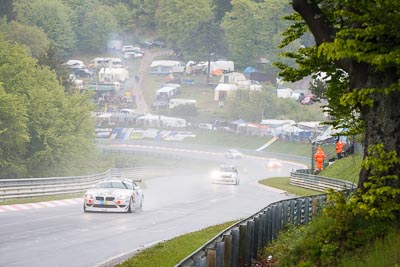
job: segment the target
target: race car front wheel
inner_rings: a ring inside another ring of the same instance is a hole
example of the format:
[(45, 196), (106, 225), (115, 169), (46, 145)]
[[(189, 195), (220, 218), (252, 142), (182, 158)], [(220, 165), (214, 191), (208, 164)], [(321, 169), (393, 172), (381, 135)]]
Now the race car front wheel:
[(127, 213), (132, 213), (133, 210), (132, 205), (133, 201), (131, 197), (128, 208)]

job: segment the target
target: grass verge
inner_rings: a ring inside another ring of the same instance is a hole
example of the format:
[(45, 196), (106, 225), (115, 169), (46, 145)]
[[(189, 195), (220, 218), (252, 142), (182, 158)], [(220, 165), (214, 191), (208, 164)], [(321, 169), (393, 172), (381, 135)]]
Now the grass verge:
[(259, 183), (264, 185), (283, 190), (287, 192), (292, 195), (301, 196), (307, 196), (323, 194), (323, 192), (308, 189), (294, 186), (290, 184), (290, 178), (288, 177), (271, 177), (273, 178), (264, 179), (259, 181)]
[(134, 257), (121, 264), (116, 266), (123, 267), (133, 266), (138, 267), (161, 266), (167, 267), (170, 266), (174, 266), (182, 260), (200, 247), (209, 240), (224, 230), (236, 223), (238, 221), (231, 221), (194, 232), (174, 238), (168, 241), (160, 243), (141, 252)]

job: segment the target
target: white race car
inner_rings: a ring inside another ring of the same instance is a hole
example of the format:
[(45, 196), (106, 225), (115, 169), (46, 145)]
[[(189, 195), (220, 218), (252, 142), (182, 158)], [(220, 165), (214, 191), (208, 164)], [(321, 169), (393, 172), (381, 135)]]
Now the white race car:
[(243, 156), (243, 154), (237, 150), (235, 149), (230, 149), (225, 152), (225, 158), (230, 159), (241, 159)]
[(88, 190), (84, 195), (84, 212), (91, 211), (123, 212), (127, 212), (130, 213), (136, 210), (142, 210), (144, 198), (142, 191), (137, 184), (140, 180), (118, 179), (112, 179), (99, 182), (91, 189)]
[(229, 184), (238, 185), (239, 183), (238, 171), (236, 167), (232, 165), (220, 165), (218, 170), (213, 171), (211, 175), (212, 183), (218, 183)]

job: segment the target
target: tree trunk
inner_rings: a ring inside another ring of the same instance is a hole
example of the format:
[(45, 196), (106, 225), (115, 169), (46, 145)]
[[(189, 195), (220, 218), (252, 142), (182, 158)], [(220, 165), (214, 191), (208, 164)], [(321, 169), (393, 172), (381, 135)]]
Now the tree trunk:
[[(400, 91), (395, 91), (387, 95), (383, 93), (383, 88), (388, 88), (392, 84), (397, 82), (398, 78), (394, 71), (388, 70), (383, 73), (370, 73), (366, 72), (362, 73), (365, 69), (361, 71), (354, 71), (352, 77), (356, 77), (351, 80), (356, 81), (351, 85), (357, 88), (382, 88), (381, 93), (376, 93), (371, 97), (373, 100), (373, 106), (362, 106), (360, 109), (361, 114), (360, 115), (365, 124), (364, 137), (364, 158), (369, 155), (368, 147), (371, 145), (383, 144), (385, 151), (396, 151), (398, 156), (400, 153)], [(364, 190), (364, 184), (368, 179), (370, 172), (363, 167), (360, 173), (358, 187), (362, 190)], [(400, 177), (400, 166), (398, 166), (390, 170), (391, 174)], [(399, 180), (390, 186), (400, 188)], [(359, 76), (363, 75), (364, 79), (359, 79), (356, 83), (357, 76)]]
[[(399, 76), (395, 68), (391, 69), (389, 68), (385, 69), (381, 72), (377, 72), (374, 67), (365, 63), (359, 63), (353, 60), (349, 60), (345, 59), (335, 62), (336, 66), (342, 69), (348, 73), (350, 78), (350, 90), (360, 90), (364, 88), (368, 88), (383, 89), (366, 97), (373, 100), (373, 105), (359, 105), (360, 111), (360, 115), (365, 124), (364, 135), (364, 160), (369, 154), (368, 148), (372, 145), (383, 144), (385, 152), (396, 151), (398, 158), (400, 154), (400, 90), (398, 87)], [(292, 5), (295, 11), (299, 13), (305, 21), (314, 37), (317, 46), (325, 42), (332, 42), (335, 38), (334, 27), (325, 16), (319, 7), (316, 0), (293, 0)], [(358, 187), (363, 191), (367, 190), (363, 184), (368, 181), (371, 173), (363, 167), (360, 172)], [(400, 177), (400, 170), (400, 166), (396, 166), (385, 172), (385, 175), (391, 174)], [(394, 84), (397, 84), (397, 90), (387, 94), (383, 92), (388, 88)], [(391, 187), (400, 188), (400, 178), (392, 182)], [(360, 102), (365, 102), (365, 100), (357, 100)]]

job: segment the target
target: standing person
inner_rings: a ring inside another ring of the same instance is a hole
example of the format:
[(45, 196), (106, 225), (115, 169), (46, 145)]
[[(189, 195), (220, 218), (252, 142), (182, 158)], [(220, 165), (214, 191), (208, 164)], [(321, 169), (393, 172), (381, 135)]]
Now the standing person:
[(346, 145), (338, 139), (336, 142), (336, 148), (337, 158), (340, 159), (342, 158), (343, 147)]
[(321, 147), (322, 146), (318, 146), (317, 151), (314, 156), (314, 158), (316, 162), (316, 170), (319, 171), (323, 170), (323, 163), (326, 156)]

